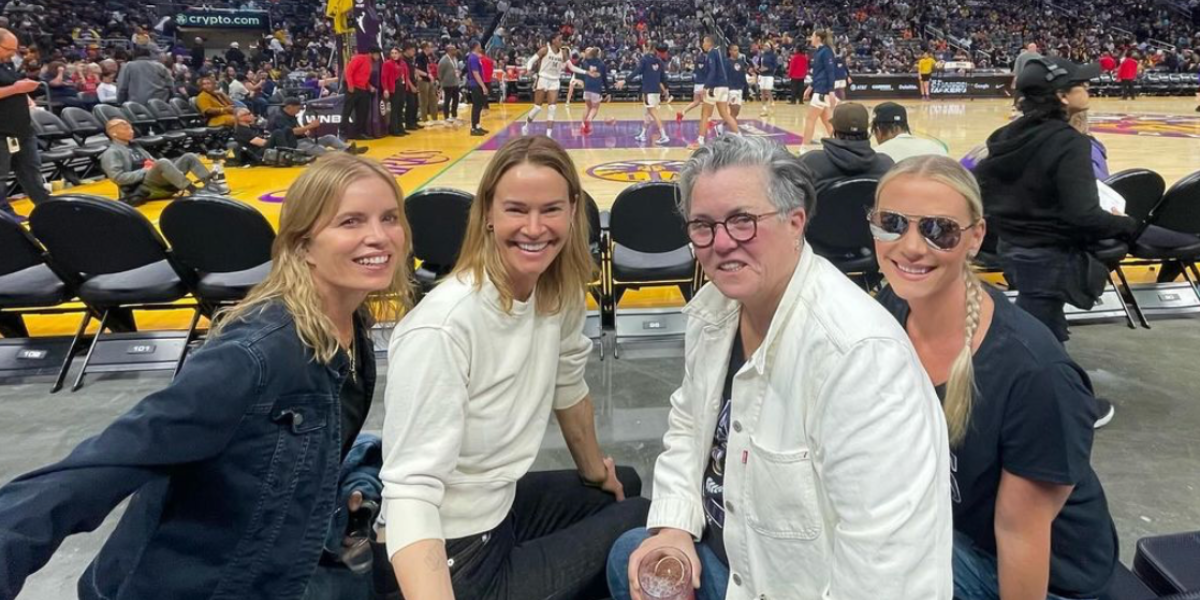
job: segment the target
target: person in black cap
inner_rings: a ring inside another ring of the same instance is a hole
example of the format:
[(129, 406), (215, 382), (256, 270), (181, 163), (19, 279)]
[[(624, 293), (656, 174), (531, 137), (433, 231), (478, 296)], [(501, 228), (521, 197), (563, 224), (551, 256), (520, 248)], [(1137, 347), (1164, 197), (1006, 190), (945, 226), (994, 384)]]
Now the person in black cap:
[(315, 118), (305, 125), (301, 125), (297, 117), (304, 105), (299, 98), (291, 97), (285, 99), (282, 109), (269, 120), (269, 130), (273, 137), (279, 140), (282, 147), (294, 148), (301, 153), (314, 157), (320, 156), (331, 150), (345, 151), (355, 155), (368, 151), (366, 147), (358, 147), (354, 141), (348, 145), (335, 135), (314, 136), (321, 123)]
[(810, 151), (801, 155), (800, 159), (813, 173), (815, 186), (818, 193), (833, 183), (851, 177), (866, 175), (880, 178), (895, 162), (887, 156), (876, 152), (871, 146), (869, 138), (869, 116), (866, 108), (861, 104), (843, 101), (834, 108), (831, 122), (834, 137), (821, 139), (822, 149)]
[(890, 156), (897, 163), (912, 156), (929, 155), (948, 156), (945, 146), (930, 139), (916, 137), (911, 133), (907, 119), (906, 109), (899, 104), (892, 102), (884, 102), (875, 107), (871, 130), (877, 144), (876, 152)]
[[(1091, 161), (1091, 145), (1087, 137), (1068, 125), (1068, 113), (1086, 109), (1089, 102), (1089, 81), (1100, 74), (1097, 64), (1079, 65), (1058, 57), (1031, 58), (1017, 78), (1022, 116), (994, 132), (987, 140), (988, 156), (975, 168), (990, 229), (999, 235), (999, 250), (1006, 281), (1020, 293), (1016, 304), (1044, 323), (1062, 343), (1069, 338), (1064, 306), (1066, 302), (1090, 310), (1106, 285), (1108, 270), (1087, 251), (1103, 240), (1128, 237), (1138, 226), (1132, 218), (1101, 209)], [(1112, 405), (1100, 403), (1098, 427), (1111, 419)]]

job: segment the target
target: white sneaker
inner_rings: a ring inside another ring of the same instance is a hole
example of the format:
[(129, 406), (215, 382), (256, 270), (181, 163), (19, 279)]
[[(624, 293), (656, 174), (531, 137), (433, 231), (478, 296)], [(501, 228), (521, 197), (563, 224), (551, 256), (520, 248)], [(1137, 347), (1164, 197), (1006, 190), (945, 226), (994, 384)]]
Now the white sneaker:
[(669, 144), (671, 140), (668, 136), (663, 135), (655, 141), (656, 144), (663, 145)]
[(640, 142), (645, 142), (647, 138), (646, 134), (644, 131), (634, 136), (635, 141)]
[(525, 136), (529, 134), (529, 126), (530, 124), (527, 120), (526, 123), (521, 126), (521, 135)]

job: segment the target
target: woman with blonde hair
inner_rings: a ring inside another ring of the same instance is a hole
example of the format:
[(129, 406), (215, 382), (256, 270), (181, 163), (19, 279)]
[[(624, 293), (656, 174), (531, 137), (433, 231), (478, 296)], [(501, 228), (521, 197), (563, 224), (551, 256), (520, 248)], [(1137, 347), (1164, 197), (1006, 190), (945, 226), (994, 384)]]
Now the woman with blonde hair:
[(186, 362), (178, 377), (164, 389), (147, 397), (98, 435), (83, 442), (63, 461), (17, 478), (0, 492), (0, 598), (14, 598), (28, 576), (46, 563), (66, 536), (95, 529), (118, 504), (133, 495), (120, 523), (79, 582), (79, 598), (300, 598), (318, 562), (337, 502), (339, 467), (369, 411), (375, 381), (374, 354), (368, 331), (372, 316), (392, 320), (410, 304), (410, 238), (401, 191), (392, 175), (375, 162), (338, 153), (316, 161), (290, 186), (282, 211), (270, 274), (241, 304), (221, 316), (204, 346)]
[(1106, 586), (1117, 559), (1117, 538), (1100, 482), (1090, 465), (1095, 403), (1087, 373), (1071, 360), (1049, 329), (977, 278), (970, 266), (987, 233), (979, 188), (971, 173), (950, 158), (923, 155), (899, 162), (879, 183), (870, 222), (880, 267), (889, 284), (878, 299), (904, 326), (942, 401), (949, 431), (954, 522), (954, 581), (956, 598), (1096, 598)]
[[(574, 163), (551, 137), (533, 136), (514, 139), (501, 148), (485, 170), (471, 210), (465, 241), (455, 270), (426, 297), (395, 331), (389, 347), (390, 369), (384, 430), (383, 513), (388, 554), (404, 598), (425, 600), (462, 599), (605, 598), (604, 565), (609, 546), (623, 531), (644, 521), (648, 503), (638, 498), (641, 483), (633, 469), (619, 468), (599, 451), (593, 420), (593, 407), (583, 373), (592, 344), (583, 334), (585, 289), (592, 276), (584, 196)], [(555, 415), (578, 471), (528, 472), (541, 446), (550, 414)]]

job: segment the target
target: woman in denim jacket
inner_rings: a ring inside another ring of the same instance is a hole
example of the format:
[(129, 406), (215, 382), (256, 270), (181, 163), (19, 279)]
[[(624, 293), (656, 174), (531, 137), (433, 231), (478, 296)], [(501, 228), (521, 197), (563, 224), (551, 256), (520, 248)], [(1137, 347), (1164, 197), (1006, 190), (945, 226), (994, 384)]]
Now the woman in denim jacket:
[(301, 598), (317, 563), (335, 506), (340, 463), (367, 414), (376, 376), (368, 329), (371, 314), (390, 320), (410, 303), (409, 233), (401, 192), (392, 175), (375, 162), (340, 154), (319, 159), (288, 189), (269, 276), (215, 326), (209, 339), (168, 387), (147, 397), (97, 436), (83, 442), (63, 461), (22, 476), (0, 489), (0, 599), (15, 598), (29, 575), (44, 565), (67, 535), (94, 530), (119, 503), (133, 495), (122, 519), (79, 582), (80, 599), (153, 598), (190, 599)]

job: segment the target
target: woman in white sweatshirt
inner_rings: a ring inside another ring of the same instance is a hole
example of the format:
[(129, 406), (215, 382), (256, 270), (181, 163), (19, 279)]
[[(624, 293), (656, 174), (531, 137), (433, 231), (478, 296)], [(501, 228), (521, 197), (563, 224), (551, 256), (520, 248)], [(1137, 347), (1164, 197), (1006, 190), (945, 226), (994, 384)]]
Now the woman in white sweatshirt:
[[(383, 470), (387, 552), (404, 596), (410, 599), (607, 598), (603, 571), (608, 548), (623, 531), (644, 522), (649, 504), (643, 499), (623, 500), (640, 492), (640, 481), (633, 469), (619, 468), (599, 451), (584, 369), (592, 344), (583, 334), (585, 286), (593, 274), (582, 188), (571, 159), (555, 141), (542, 135), (515, 139), (498, 151), (485, 172), (471, 210), (466, 238), (455, 270), (398, 325), (391, 341), (384, 440), (385, 462)], [(550, 413), (555, 415), (579, 471), (528, 473), (542, 442)]]

